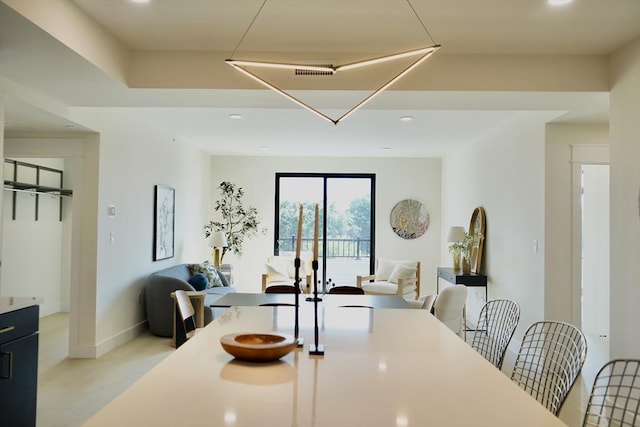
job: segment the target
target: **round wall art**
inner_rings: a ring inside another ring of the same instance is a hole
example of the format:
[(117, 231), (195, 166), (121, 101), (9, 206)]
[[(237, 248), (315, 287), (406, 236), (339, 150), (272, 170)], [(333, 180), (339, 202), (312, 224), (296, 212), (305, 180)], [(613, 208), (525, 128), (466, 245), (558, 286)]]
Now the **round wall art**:
[(429, 215), (424, 205), (418, 201), (410, 199), (399, 201), (393, 208), (390, 215), (390, 223), (392, 228), (397, 235), (405, 239), (414, 239), (423, 235), (427, 230), (429, 223)]

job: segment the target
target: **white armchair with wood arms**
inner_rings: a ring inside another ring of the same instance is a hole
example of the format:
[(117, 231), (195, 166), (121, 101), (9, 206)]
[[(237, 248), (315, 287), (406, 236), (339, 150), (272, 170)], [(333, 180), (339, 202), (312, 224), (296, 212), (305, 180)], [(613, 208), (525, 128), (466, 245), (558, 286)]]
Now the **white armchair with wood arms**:
[[(270, 256), (267, 261), (266, 268), (266, 273), (262, 273), (262, 293), (268, 286), (279, 285), (293, 285), (295, 280), (295, 274), (294, 257), (292, 256)], [(301, 253), (301, 264), (299, 273), (301, 281), (300, 285), (302, 293), (309, 293), (313, 291), (312, 286), (312, 271), (311, 262), (312, 254)]]
[(376, 273), (373, 275), (357, 276), (357, 286), (363, 289), (365, 294), (378, 295), (398, 295), (408, 299), (418, 299), (420, 295), (420, 262), (407, 260), (392, 260), (380, 258), (376, 260)]

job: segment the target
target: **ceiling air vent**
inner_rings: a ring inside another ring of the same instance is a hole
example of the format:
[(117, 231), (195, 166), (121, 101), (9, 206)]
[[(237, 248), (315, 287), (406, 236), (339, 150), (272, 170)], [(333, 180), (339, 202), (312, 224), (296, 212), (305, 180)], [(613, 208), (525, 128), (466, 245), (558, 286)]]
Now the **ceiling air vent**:
[[(334, 72), (327, 70), (328, 71), (312, 70), (302, 69), (296, 68), (294, 71), (294, 75), (300, 77), (307, 77), (328, 76), (332, 76)], [(312, 64), (315, 65), (325, 67), (331, 67), (333, 64)]]

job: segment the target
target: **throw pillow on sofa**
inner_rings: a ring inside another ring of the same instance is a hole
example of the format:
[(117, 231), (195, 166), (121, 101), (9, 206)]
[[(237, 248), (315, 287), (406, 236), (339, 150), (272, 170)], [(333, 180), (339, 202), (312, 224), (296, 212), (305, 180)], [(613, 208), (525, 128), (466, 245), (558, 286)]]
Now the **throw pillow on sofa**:
[(210, 284), (208, 277), (202, 273), (195, 273), (188, 281), (188, 283), (197, 291), (202, 291), (209, 287), (209, 282)]
[(204, 261), (203, 263), (199, 264), (190, 264), (189, 267), (192, 273), (192, 274), (201, 273), (205, 275), (209, 281), (207, 288), (218, 287), (225, 286), (221, 279), (218, 272), (212, 264), (208, 261)]
[(216, 270), (214, 270), (213, 275), (213, 280), (210, 281), (208, 288), (217, 287), (222, 287), (224, 286), (220, 278), (220, 273)]

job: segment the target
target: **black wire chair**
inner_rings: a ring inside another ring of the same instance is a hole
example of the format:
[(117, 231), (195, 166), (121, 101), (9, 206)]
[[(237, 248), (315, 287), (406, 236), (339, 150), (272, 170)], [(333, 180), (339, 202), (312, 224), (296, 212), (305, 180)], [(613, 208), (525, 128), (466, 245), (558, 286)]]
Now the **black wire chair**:
[(543, 321), (532, 324), (526, 331), (512, 371), (511, 379), (555, 415), (558, 415), (569, 392), (580, 372), (586, 358), (587, 344), (584, 334), (577, 328), (567, 323), (555, 321)]
[(592, 426), (640, 427), (640, 359), (616, 359), (609, 362), (602, 367), (596, 376), (583, 421), (583, 427)]
[(501, 299), (489, 301), (482, 307), (473, 337), (472, 347), (486, 359), (499, 369), (501, 369), (506, 351), (518, 324), (520, 316), (520, 308), (518, 304), (513, 301)]

